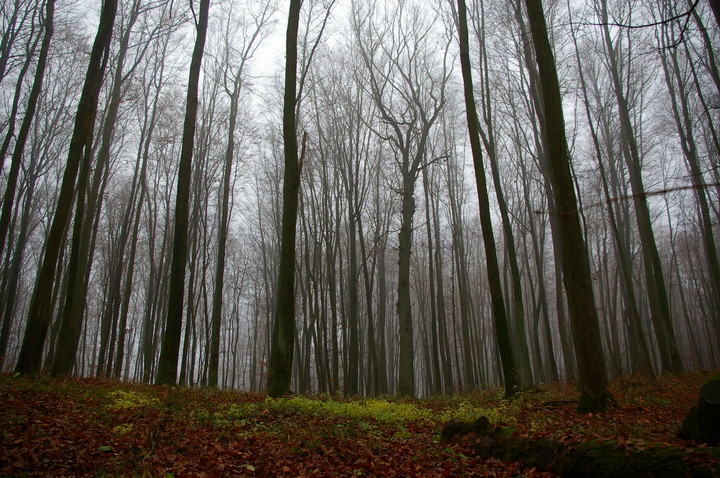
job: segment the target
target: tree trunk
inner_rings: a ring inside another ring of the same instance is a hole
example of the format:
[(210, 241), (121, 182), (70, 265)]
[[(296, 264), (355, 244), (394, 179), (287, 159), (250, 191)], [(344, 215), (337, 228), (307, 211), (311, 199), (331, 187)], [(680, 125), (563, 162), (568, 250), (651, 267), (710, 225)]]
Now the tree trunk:
[(45, 249), (35, 284), (29, 311), (27, 325), (16, 370), (19, 373), (36, 373), (40, 371), (44, 344), (52, 313), (51, 307), (52, 285), (57, 268), (59, 255), (65, 236), (71, 208), (77, 173), (88, 138), (91, 137), (95, 122), (98, 98), (104, 72), (103, 56), (107, 49), (111, 40), (118, 0), (106, 0), (102, 9), (98, 31), (93, 45), (83, 88), (75, 118), (75, 124), (54, 217), (45, 244)]
[(296, 231), (301, 167), (299, 163), (296, 125), (297, 37), (302, 0), (290, 0), (286, 38), (286, 62), (283, 116), (284, 165), (281, 248), (278, 278), (277, 306), (273, 329), (268, 378), (268, 395), (276, 397), (290, 393), (290, 384), (292, 375), (293, 351), (295, 332), (295, 283)]
[[(663, 50), (662, 63), (669, 95), (670, 94), (673, 113), (682, 149), (690, 175), (699, 211), (699, 220), (709, 277), (710, 286), (709, 301), (715, 313), (711, 313), (713, 322), (720, 325), (720, 268), (713, 230), (713, 224), (706, 194), (704, 178), (702, 171), (693, 129), (693, 124), (687, 99), (688, 93), (681, 73), (676, 51)], [(676, 83), (674, 88), (670, 73), (671, 67)], [(664, 44), (672, 39), (666, 38)], [(720, 330), (720, 327), (716, 326), (716, 330)], [(720, 334), (717, 338), (720, 341)]]
[(486, 256), (486, 265), (490, 290), (495, 332), (501, 358), (506, 398), (512, 397), (518, 390), (519, 384), (515, 363), (515, 359), (510, 337), (502, 289), (490, 210), (486, 179), (479, 134), (480, 129), (474, 97), (469, 48), (466, 5), (464, 0), (458, 0), (460, 55), (463, 80), (467, 122), (473, 159), (479, 204), (479, 210)]
[[(398, 395), (410, 397), (415, 395), (414, 344), (410, 291), (410, 260), (412, 243), (413, 218), (415, 210), (414, 190), (415, 186), (415, 173), (406, 170), (403, 175), (401, 222), (398, 241), (399, 254), (398, 259), (398, 290), (397, 309), (400, 332)], [(402, 160), (409, 162), (409, 158)]]
[(581, 395), (578, 407), (580, 411), (605, 410), (613, 399), (607, 390), (607, 379), (593, 292), (587, 252), (578, 215), (577, 204), (570, 168), (559, 83), (541, 0), (525, 0), (541, 82), (548, 148), (547, 156), (553, 195), (560, 225), (563, 280), (567, 296), (577, 361), (580, 373), (580, 384)]
[(187, 256), (189, 202), (193, 152), (198, 104), (198, 87), (207, 29), (210, 0), (200, 0), (200, 10), (195, 45), (190, 66), (181, 156), (179, 166), (174, 220), (175, 219), (168, 309), (165, 329), (158, 366), (157, 383), (172, 385), (176, 384), (184, 301), (185, 275)]
[[(623, 153), (627, 164), (640, 238), (652, 320), (658, 342), (663, 371), (668, 372), (681, 372), (683, 367), (676, 343), (661, 263), (654, 236), (649, 210), (642, 178), (640, 154), (631, 122), (628, 103), (624, 95), (619, 73), (615, 49), (611, 42), (611, 34), (606, 23), (603, 27), (603, 36), (610, 66), (610, 73), (617, 102), (622, 135)], [(600, 0), (599, 5), (601, 20), (607, 23), (608, 17), (605, 0)]]
[[(628, 318), (628, 337), (630, 348), (630, 356), (633, 371), (642, 375), (653, 376), (653, 369), (647, 342), (644, 335), (641, 316), (637, 306), (633, 280), (631, 257), (628, 244), (623, 240), (618, 225), (614, 206), (611, 198), (609, 184), (602, 158), (602, 151), (598, 134), (592, 120), (588, 91), (579, 54), (575, 31), (573, 28), (572, 33), (574, 42), (587, 118), (597, 158), (597, 162), (602, 182), (603, 193), (608, 209), (608, 215), (615, 244), (622, 282), (623, 297), (626, 305)], [(613, 151), (609, 149), (606, 154), (612, 155)]]

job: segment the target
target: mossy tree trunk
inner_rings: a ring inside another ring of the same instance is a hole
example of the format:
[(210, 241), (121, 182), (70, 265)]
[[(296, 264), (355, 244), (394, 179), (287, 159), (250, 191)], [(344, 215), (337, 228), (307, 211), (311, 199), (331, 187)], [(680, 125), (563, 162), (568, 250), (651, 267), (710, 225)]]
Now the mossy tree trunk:
[(294, 349), (295, 327), (295, 289), (296, 231), (300, 184), (300, 167), (299, 163), (295, 113), (296, 104), (297, 58), (297, 41), (301, 4), (302, 0), (290, 0), (286, 42), (286, 63), (283, 119), (284, 165), (281, 247), (277, 296), (277, 307), (273, 328), (268, 377), (268, 394), (275, 397), (290, 394)]

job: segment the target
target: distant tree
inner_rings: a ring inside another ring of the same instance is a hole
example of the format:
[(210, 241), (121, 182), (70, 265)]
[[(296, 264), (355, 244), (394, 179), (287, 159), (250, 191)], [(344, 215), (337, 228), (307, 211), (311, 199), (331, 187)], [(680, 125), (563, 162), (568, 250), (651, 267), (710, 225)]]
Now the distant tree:
[[(662, 46), (660, 50), (663, 70), (681, 147), (686, 163), (698, 207), (698, 221), (705, 253), (705, 258), (709, 279), (709, 287), (706, 287), (709, 305), (715, 312), (710, 314), (716, 330), (716, 338), (720, 344), (720, 266), (716, 243), (716, 233), (717, 223), (713, 224), (704, 171), (705, 166), (701, 161), (700, 149), (696, 137), (697, 119), (693, 113), (690, 101), (693, 96), (690, 91), (689, 78), (687, 71), (687, 63), (683, 67), (678, 49), (670, 46), (677, 44), (679, 40), (670, 25), (663, 25), (662, 34), (658, 40)], [(686, 43), (685, 50), (689, 49)]]
[[(130, 49), (130, 40), (141, 41), (140, 36), (134, 37), (133, 27), (141, 16), (153, 8), (141, 5), (140, 0), (134, 0), (125, 13), (117, 15), (122, 19), (117, 28), (120, 37), (113, 69), (112, 80), (109, 84), (110, 96), (104, 115), (99, 149), (91, 166), (89, 161), (82, 164), (79, 172), (70, 255), (68, 263), (65, 292), (54, 356), (52, 361), (51, 374), (57, 376), (70, 375), (73, 370), (83, 323), (89, 278), (92, 266), (94, 239), (97, 229), (96, 221), (102, 201), (101, 187), (107, 184), (107, 176), (110, 169), (111, 147), (117, 138), (115, 132), (118, 127), (119, 110), (133, 72), (141, 61), (148, 48), (142, 48), (130, 65), (126, 65), (126, 58)], [(112, 292), (118, 291), (124, 263), (120, 262), (110, 279), (109, 294), (112, 298), (107, 301), (102, 321), (105, 325), (101, 338), (98, 363), (98, 374), (104, 375), (110, 329), (109, 317), (119, 304)], [(130, 223), (128, 212), (128, 220), (123, 222), (123, 242), (127, 242)], [(155, 37), (165, 22), (157, 22), (149, 38)], [(146, 45), (150, 43), (150, 39), (142, 38)], [(122, 254), (126, 248), (120, 247)]]
[[(17, 188), (18, 178), (28, 137), (38, 103), (43, 84), (51, 39), (54, 32), (54, 12), (55, 0), (46, 0), (45, 9), (45, 16), (43, 22), (44, 34), (35, 71), (35, 75), (21, 126), (16, 139), (11, 161), (11, 165), (7, 175), (5, 186), (5, 192), (2, 199), (2, 211), (0, 215), (0, 257), (2, 257), (6, 243), (10, 222), (10, 218)], [(4, 151), (0, 156), (4, 158)], [(0, 163), (0, 171), (2, 168), (2, 163)], [(11, 136), (10, 130), (7, 137)], [(13, 120), (11, 119), (11, 129)]]
[[(616, 214), (616, 207), (612, 200), (608, 176), (606, 169), (611, 169), (604, 164), (600, 133), (607, 133), (610, 125), (609, 116), (605, 108), (600, 114), (601, 118), (599, 128), (595, 126), (591, 110), (587, 83), (579, 50), (576, 32), (574, 27), (571, 32), (575, 46), (575, 50), (582, 96), (588, 121), (588, 125), (595, 149), (596, 157), (605, 201), (607, 205), (610, 228), (616, 246), (617, 260), (619, 266), (628, 324), (628, 339), (630, 346), (630, 352), (631, 364), (633, 372), (648, 376), (653, 376), (652, 363), (646, 339), (643, 331), (641, 314), (636, 302), (636, 297), (631, 260), (630, 244), (623, 237), (621, 226)], [(612, 144), (608, 144), (604, 155), (609, 156), (613, 155)], [(609, 133), (605, 135), (606, 143), (612, 143)], [(595, 85), (594, 90), (598, 90), (599, 86)]]
[[(4, 131), (5, 136), (0, 147), (0, 170), (4, 169), (6, 157), (15, 135), (16, 118), (22, 103), (25, 99), (26, 93), (25, 77), (34, 63), (38, 45), (43, 37), (43, 21), (35, 23), (34, 18), (36, 14), (41, 17), (41, 12), (46, 4), (31, 2), (14, 1), (5, 3), (9, 4), (0, 11), (2, 15), (0, 19), (4, 27), (3, 34), (0, 40), (0, 85), (6, 76), (14, 70), (13, 65), (17, 63), (21, 65), (15, 79), (15, 85), (11, 103), (7, 115), (0, 125), (0, 131)], [(15, 51), (17, 40), (24, 40), (24, 52)], [(29, 25), (25, 25), (27, 18), (33, 18)], [(22, 61), (14, 60), (23, 57)], [(9, 12), (4, 9), (9, 8)]]
[[(232, 167), (235, 156), (235, 139), (241, 91), (247, 79), (247, 63), (251, 60), (257, 49), (266, 35), (267, 25), (276, 9), (273, 2), (265, 2), (258, 13), (246, 13), (253, 18), (244, 18), (241, 27), (242, 39), (240, 44), (229, 44), (232, 39), (231, 28), (235, 29), (231, 22), (232, 4), (229, 11), (225, 32), (226, 36), (222, 73), (222, 81), (224, 89), (230, 100), (230, 109), (228, 121), (228, 137), (226, 145), (222, 182), (219, 223), (217, 260), (212, 302), (208, 385), (213, 388), (218, 386), (219, 355), (220, 345), (220, 332), (225, 265), (225, 259), (229, 222), (231, 180)], [(239, 52), (239, 58), (234, 58), (233, 52)]]
[(388, 143), (392, 149), (402, 185), (397, 189), (401, 196), (401, 225), (398, 235), (398, 267), (397, 310), (400, 332), (398, 395), (414, 396), (415, 392), (414, 341), (411, 299), (410, 268), (413, 238), (413, 224), (416, 205), (414, 194), (417, 180), (422, 170), (438, 158), (428, 158), (431, 133), (447, 102), (446, 94), (450, 68), (447, 61), (448, 44), (443, 45), (444, 39), (432, 39), (433, 22), (425, 19), (426, 11), (414, 4), (409, 7), (402, 2), (388, 4), (388, 20), (385, 25), (378, 25), (372, 15), (378, 4), (372, 1), (370, 11), (366, 13), (357, 8), (353, 15), (354, 31), (361, 56), (368, 74), (367, 88), (376, 106), (384, 128), (376, 130), (376, 134)]
[(596, 0), (595, 7), (602, 23), (602, 36), (607, 57), (608, 69), (618, 110), (621, 135), (622, 155), (625, 160), (627, 167), (640, 242), (648, 299), (652, 322), (658, 343), (663, 372), (682, 372), (683, 366), (678, 349), (672, 322), (667, 288), (665, 282), (661, 260), (652, 226), (652, 222), (642, 174), (642, 153), (631, 115), (631, 107), (626, 90), (626, 80), (621, 77), (621, 72), (627, 68), (619, 62), (618, 43), (614, 42), (614, 36), (609, 27), (609, 16), (606, 0)]

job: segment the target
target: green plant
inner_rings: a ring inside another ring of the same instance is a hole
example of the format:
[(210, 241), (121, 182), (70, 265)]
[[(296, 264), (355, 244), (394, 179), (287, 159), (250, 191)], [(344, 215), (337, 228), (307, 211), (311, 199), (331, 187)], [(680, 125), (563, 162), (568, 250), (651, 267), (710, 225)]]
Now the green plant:
[(139, 392), (119, 390), (115, 390), (109, 394), (111, 401), (107, 408), (113, 410), (117, 410), (152, 406), (156, 406), (160, 404), (160, 401), (156, 398), (152, 398)]

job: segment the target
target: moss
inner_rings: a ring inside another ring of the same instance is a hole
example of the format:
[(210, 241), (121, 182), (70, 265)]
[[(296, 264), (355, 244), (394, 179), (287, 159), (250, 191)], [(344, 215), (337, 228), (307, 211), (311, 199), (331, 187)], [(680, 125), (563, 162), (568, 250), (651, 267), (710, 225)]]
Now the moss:
[(508, 461), (517, 461), (528, 467), (551, 472), (570, 478), (634, 478), (638, 477), (671, 478), (682, 476), (701, 478), (717, 476), (716, 469), (720, 452), (719, 448), (688, 449), (656, 443), (647, 443), (640, 441), (619, 443), (613, 440), (592, 440), (570, 447), (563, 443), (544, 438), (515, 437), (509, 429), (491, 426), (486, 418), (472, 423), (449, 423), (441, 433), (446, 442), (467, 440), (478, 455), (485, 458), (493, 457)]
[(226, 410), (210, 414), (204, 411), (198, 412), (198, 418), (221, 424), (257, 416), (269, 410), (319, 417), (334, 417), (355, 420), (373, 420), (379, 423), (391, 424), (399, 426), (410, 422), (430, 424), (444, 423), (453, 420), (472, 421), (485, 416), (492, 424), (507, 419), (506, 412), (509, 402), (501, 402), (497, 407), (489, 408), (477, 407), (466, 401), (461, 403), (455, 408), (438, 411), (410, 402), (375, 399), (368, 399), (357, 401), (340, 401), (294, 396), (279, 399), (268, 398), (262, 402), (248, 402), (230, 405)]
[(716, 477), (714, 468), (709, 464), (695, 463), (688, 459), (688, 454), (692, 453), (677, 447), (665, 446), (658, 444), (643, 444), (643, 449), (634, 449), (619, 446), (614, 442), (589, 441), (579, 444), (571, 453), (565, 453), (560, 466), (555, 470), (562, 477), (632, 478), (640, 477), (671, 478), (682, 476), (703, 477)]
[(133, 391), (116, 390), (108, 394), (112, 401), (108, 405), (108, 409), (115, 410), (144, 407), (151, 406), (157, 406), (161, 402), (156, 398), (152, 398), (142, 393)]
[(717, 374), (706, 380), (700, 390), (700, 396), (698, 402), (688, 413), (683, 421), (678, 433), (680, 437), (693, 440), (700, 443), (706, 443), (712, 446), (717, 446), (720, 442), (720, 374)]

